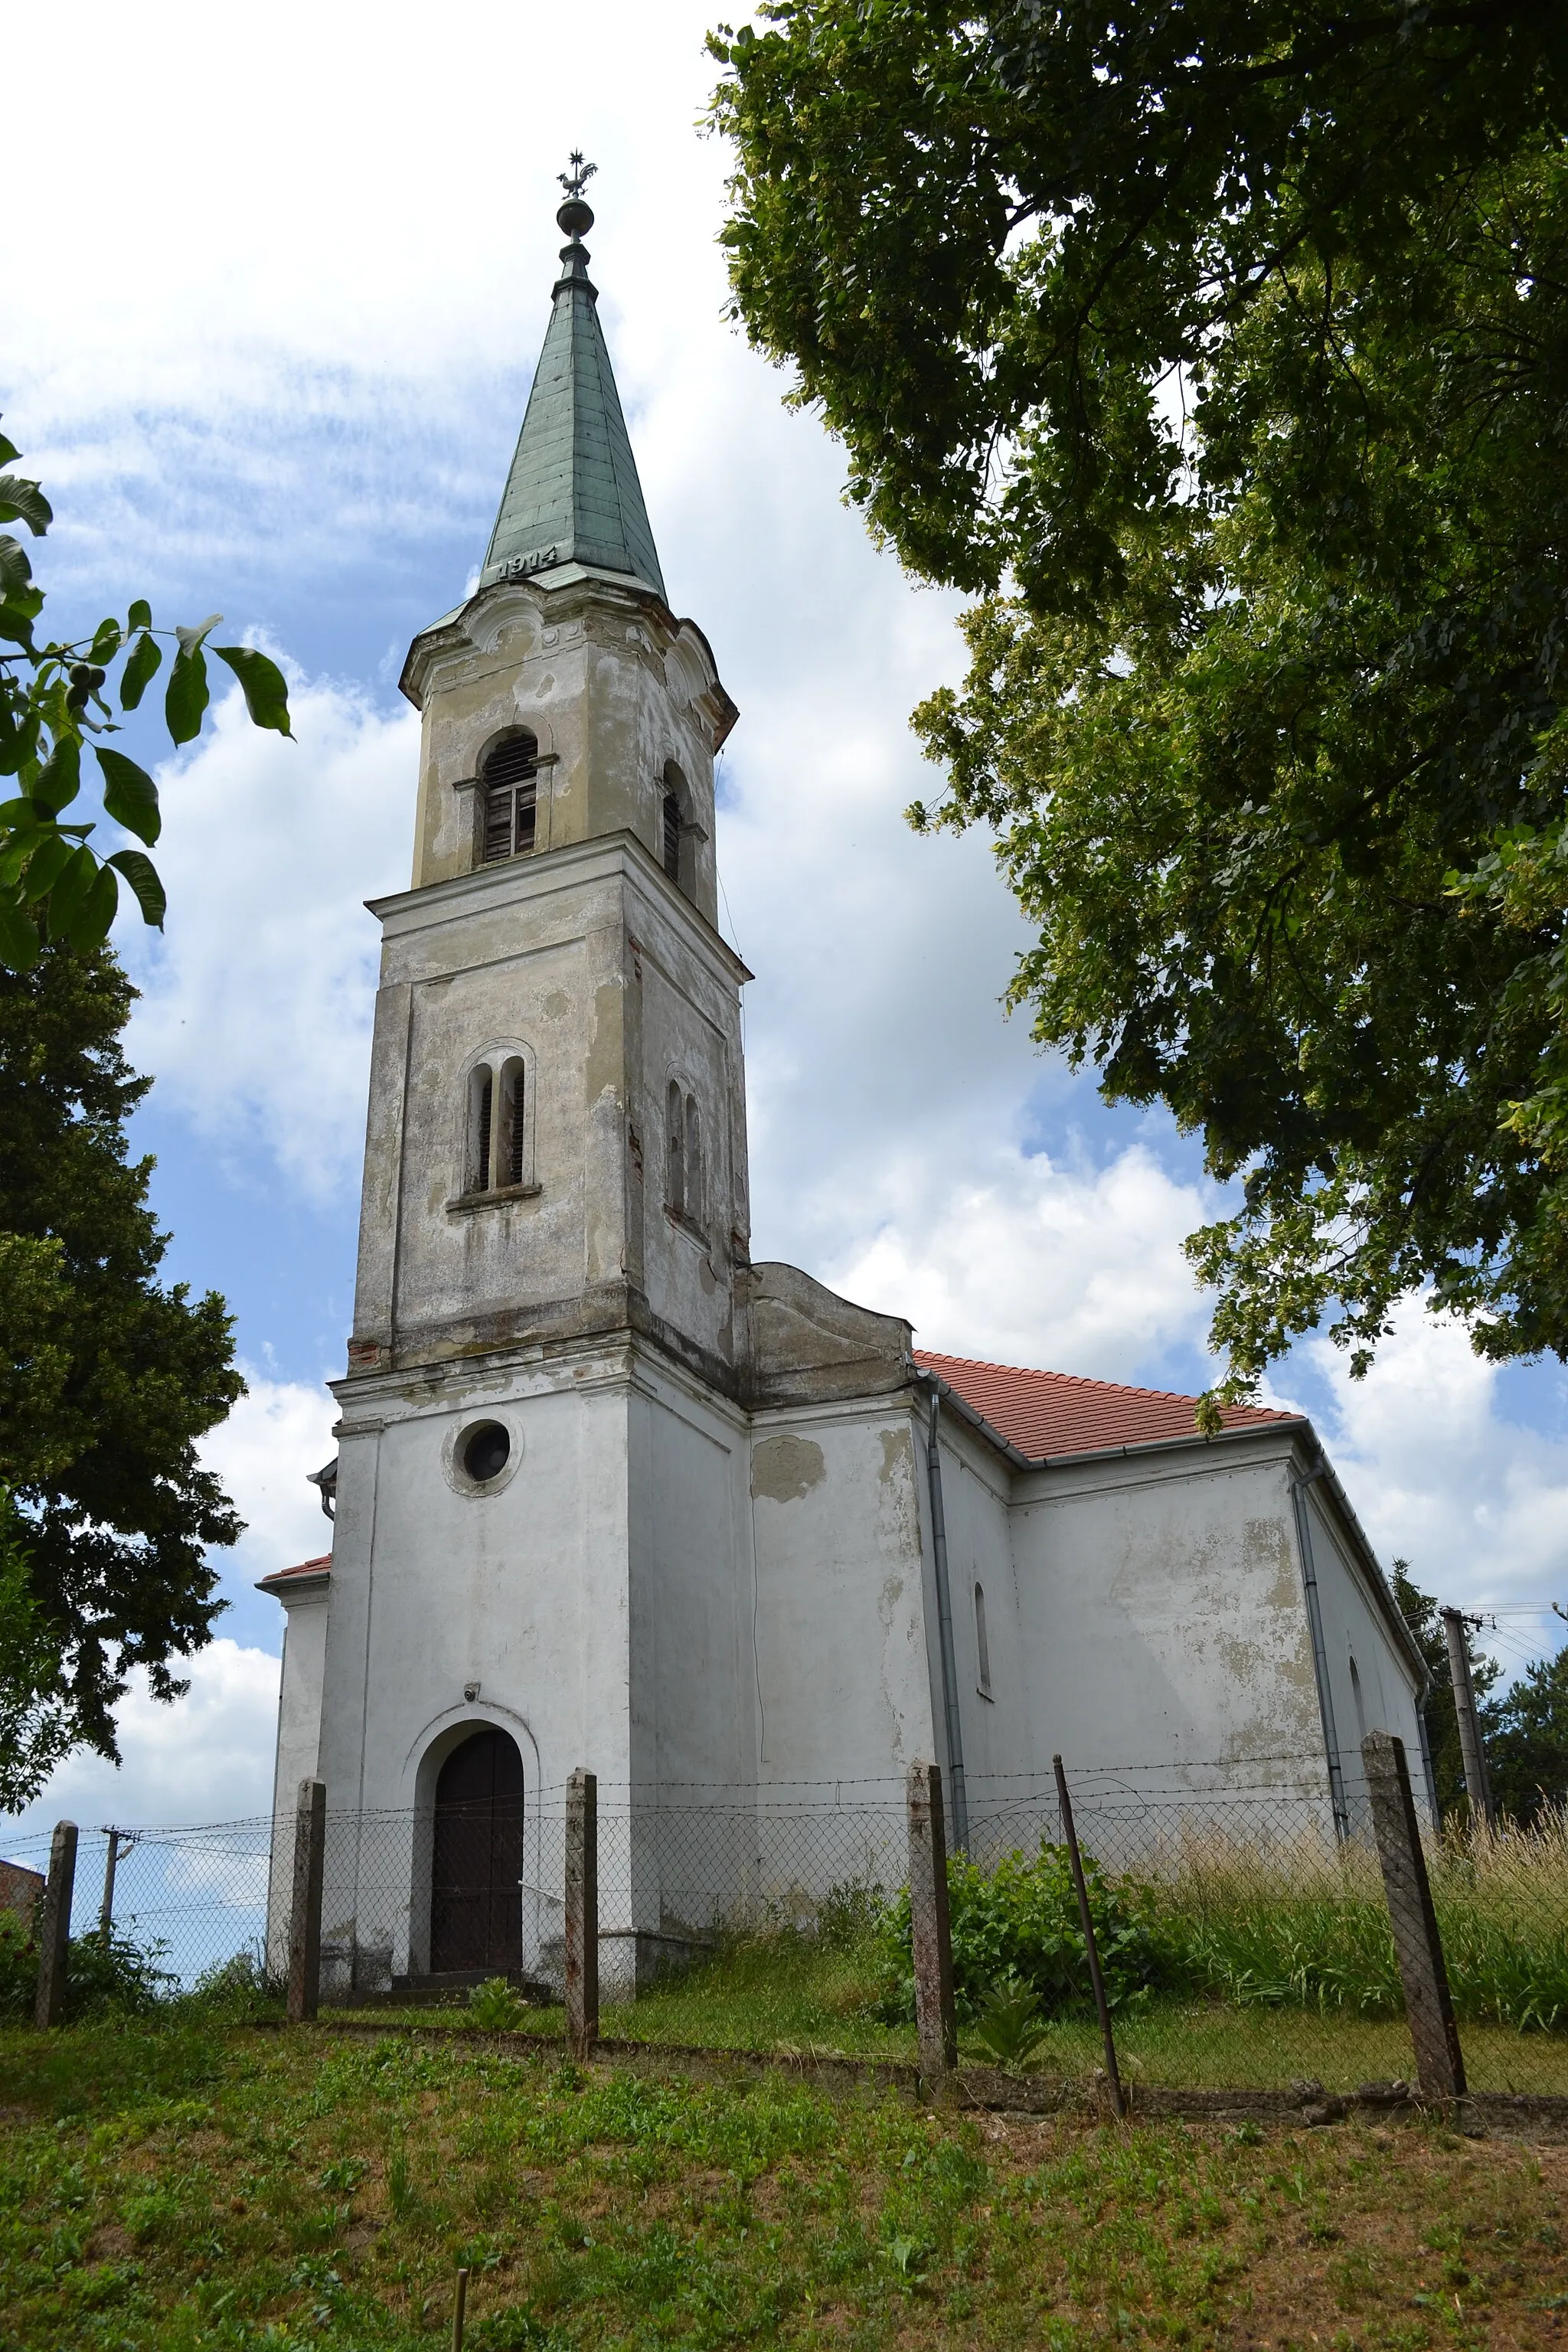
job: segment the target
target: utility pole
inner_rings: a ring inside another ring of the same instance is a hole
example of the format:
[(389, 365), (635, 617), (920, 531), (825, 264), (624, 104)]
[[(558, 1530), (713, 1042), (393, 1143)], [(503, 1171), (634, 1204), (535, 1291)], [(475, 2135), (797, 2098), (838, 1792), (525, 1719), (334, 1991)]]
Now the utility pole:
[(1446, 1607), (1440, 1611), (1449, 1659), (1467, 1793), (1473, 1825), (1483, 1818), (1489, 1829), (1496, 1826), (1496, 1816), (1488, 1777), (1474, 1690), (1465, 1615), (1457, 1609)]

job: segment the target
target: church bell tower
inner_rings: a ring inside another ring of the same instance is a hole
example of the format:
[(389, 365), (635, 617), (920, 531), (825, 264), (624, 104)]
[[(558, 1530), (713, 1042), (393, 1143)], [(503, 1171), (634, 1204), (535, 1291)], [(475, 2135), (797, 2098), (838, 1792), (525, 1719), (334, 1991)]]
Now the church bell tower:
[[(577, 157), (557, 219), (567, 238), (524, 420), (476, 592), (414, 641), (401, 683), (423, 719), (412, 887), (371, 907), (383, 926), (353, 1339), (340, 1400), (336, 1526), (321, 1648), (318, 1769), (332, 1804), (415, 1822), (401, 1914), (384, 1931), (399, 1969), (442, 1974), (462, 1958), (463, 1936), (443, 1928), (439, 1840), (419, 1839), (459, 1778), (518, 1789), (523, 1837), (539, 1834), (533, 1799), (585, 1762), (608, 1792), (679, 1779), (741, 1782), (752, 1771), (743, 1385), (749, 1220), (739, 990), (750, 975), (717, 930), (713, 760), (736, 718), (702, 630), (670, 606), (588, 274), (586, 171)], [(369, 1896), (329, 1869), (325, 1933), (364, 1957)], [(523, 1945), (550, 1940), (524, 1903)]]

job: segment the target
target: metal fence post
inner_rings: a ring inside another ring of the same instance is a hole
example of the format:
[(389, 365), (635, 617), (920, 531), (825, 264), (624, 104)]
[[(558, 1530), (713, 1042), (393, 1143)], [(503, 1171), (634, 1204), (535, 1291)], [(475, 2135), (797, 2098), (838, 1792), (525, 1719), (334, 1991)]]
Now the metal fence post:
[(1386, 1732), (1373, 1731), (1362, 1742), (1363, 1766), (1421, 2092), (1427, 2098), (1447, 2100), (1466, 2095), (1465, 2071), (1417, 1822), (1403, 1741)]
[(47, 1876), (40, 1910), (38, 1936), (39, 1955), (35, 2007), (35, 2023), (39, 2029), (58, 2026), (63, 2019), (79, 1828), (73, 1822), (62, 1821), (56, 1825), (52, 1837)]
[(568, 2044), (574, 2059), (586, 2060), (597, 2037), (599, 2019), (596, 1775), (579, 1767), (569, 1777), (567, 1793), (565, 1873), (565, 2005)]
[(1101, 2033), (1107, 2082), (1115, 2114), (1120, 2120), (1126, 2121), (1127, 2107), (1117, 2059), (1110, 2007), (1099, 1956), (1089, 1894), (1077, 1834), (1062, 1757), (1058, 1753), (1052, 1758), (1062, 1831), (1068, 1852), (1090, 1979)]
[(287, 2014), (289, 2022), (310, 2021), (317, 2017), (320, 1988), (321, 1915), (324, 1865), (326, 1786), (321, 1779), (310, 1778), (300, 1780), (297, 1802), (291, 1908), (289, 1924)]
[(907, 1790), (911, 1932), (921, 2074), (930, 2088), (940, 2087), (956, 2066), (957, 2048), (942, 1773), (935, 1762), (916, 1762), (908, 1769)]

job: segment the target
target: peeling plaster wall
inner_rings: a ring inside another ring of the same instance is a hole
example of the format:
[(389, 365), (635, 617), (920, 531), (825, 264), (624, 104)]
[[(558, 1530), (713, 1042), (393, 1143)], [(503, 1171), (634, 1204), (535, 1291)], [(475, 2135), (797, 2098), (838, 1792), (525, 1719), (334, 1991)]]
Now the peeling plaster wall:
[(750, 1478), (755, 1549), (757, 1675), (761, 1695), (757, 1777), (760, 1786), (877, 1780), (876, 1801), (888, 1802), (890, 1781), (917, 1759), (935, 1753), (924, 1598), (923, 1454), (918, 1450), (915, 1417), (900, 1398), (755, 1416)]
[[(432, 1360), (517, 1335), (595, 1328), (625, 1319), (610, 1295), (627, 1283), (646, 1291), (653, 1312), (712, 1357), (734, 1360), (733, 1265), (748, 1241), (740, 992), (743, 967), (622, 841), (595, 843), (544, 862), (522, 858), (378, 904), (385, 932), (367, 1139), (354, 1346), (376, 1360)], [(529, 1049), (533, 1093), (535, 1196), (456, 1206), (464, 1194), (468, 1069), (477, 1057), (516, 1043)], [(675, 1223), (666, 1213), (665, 1095), (671, 1076), (698, 1101), (703, 1141), (704, 1196), (701, 1222)]]
[[(540, 1792), (557, 1800), (570, 1769), (582, 1763), (623, 1790), (631, 1777), (628, 1587), (628, 1459), (634, 1374), (626, 1350), (581, 1349), (538, 1362), (463, 1367), (460, 1380), (354, 1381), (342, 1429), (339, 1499), (321, 1747), (330, 1809), (391, 1812), (403, 1818), (366, 1833), (356, 1856), (330, 1852), (326, 1927), (359, 1918), (361, 1939), (391, 1938), (395, 1967), (408, 1965), (410, 1877), (407, 1816), (433, 1801), (434, 1759), (472, 1729), (497, 1725), (515, 1738), (522, 1757), (530, 1851), (538, 1844)], [(501, 1422), (512, 1440), (507, 1474), (493, 1492), (465, 1492), (452, 1457), (465, 1427), (479, 1418)], [(427, 1924), (416, 1903), (414, 1960)]]
[(268, 1967), (279, 1975), (287, 1969), (289, 1922), (292, 1895), (293, 1828), (300, 1781), (318, 1773), (328, 1619), (328, 1591), (324, 1583), (285, 1599), (286, 1624), (281, 1670), (268, 1882), (267, 1943)]
[(1165, 1455), (1021, 1474), (1012, 1521), (1019, 1599), (1022, 1668), (1030, 1690), (1035, 1769), (1047, 1770), (1053, 1750), (1079, 1769), (1131, 1764), (1168, 1766), (1171, 1786), (1203, 1786), (1205, 1763), (1241, 1764), (1257, 1781), (1295, 1780), (1301, 1768), (1274, 1759), (1323, 1759), (1310, 1633), (1297, 1559), (1285, 1450), (1276, 1448), (1238, 1461)]
[[(1395, 1650), (1369, 1580), (1331, 1500), (1316, 1483), (1306, 1490), (1305, 1499), (1320, 1593), (1325, 1650), (1342, 1772), (1352, 1814), (1366, 1794), (1359, 1745), (1365, 1732), (1382, 1728), (1403, 1739), (1418, 1802), (1426, 1800), (1420, 1732), (1412, 1666)], [(1350, 1673), (1352, 1656), (1358, 1677)]]
[[(943, 1500), (960, 1720), (971, 1807), (988, 1799), (990, 1782), (1030, 1769), (1034, 1761), (1030, 1742), (1031, 1700), (1024, 1668), (1011, 1530), (1011, 1472), (989, 1446), (980, 1442), (949, 1412), (940, 1421)], [(991, 1698), (981, 1695), (974, 1589), (978, 1583), (984, 1592), (991, 1672)], [(933, 1706), (942, 1713), (941, 1666), (935, 1633), (934, 1575), (931, 1580)], [(927, 1475), (921, 1444), (921, 1476)], [(945, 1740), (936, 1753), (945, 1759)]]

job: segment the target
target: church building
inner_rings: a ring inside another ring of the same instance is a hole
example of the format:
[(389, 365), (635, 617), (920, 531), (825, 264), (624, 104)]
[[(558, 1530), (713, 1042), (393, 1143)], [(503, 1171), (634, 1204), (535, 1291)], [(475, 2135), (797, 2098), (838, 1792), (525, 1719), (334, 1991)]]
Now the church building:
[(559, 1845), (546, 1832), (574, 1767), (597, 1773), (603, 1818), (602, 1946), (606, 1985), (641, 1983), (729, 1898), (724, 1841), (675, 1864), (660, 1825), (673, 1803), (723, 1808), (756, 1868), (790, 1809), (858, 1787), (893, 1811), (907, 1764), (934, 1757), (949, 1779), (949, 1833), (981, 1852), (1060, 1751), (1078, 1771), (1134, 1768), (1168, 1795), (1249, 1779), (1345, 1834), (1357, 1810), (1361, 1736), (1385, 1727), (1420, 1756), (1424, 1666), (1347, 1498), (1305, 1417), (1249, 1406), (1203, 1439), (1188, 1397), (921, 1351), (907, 1321), (847, 1302), (795, 1267), (752, 1259), (741, 1007), (747, 970), (718, 929), (713, 761), (738, 719), (707, 634), (668, 599), (595, 306), (580, 181), (557, 215), (567, 240), (526, 415), (476, 592), (415, 639), (400, 683), (424, 722), (411, 887), (372, 904), (382, 928), (354, 1312), (333, 1465), (316, 1475), (333, 1522), (331, 1554), (263, 1580), (286, 1610), (269, 1936), (286, 1935), (295, 1790), (311, 1774), (360, 1832), (328, 1847), (325, 1989), (547, 1967), (560, 1938)]

